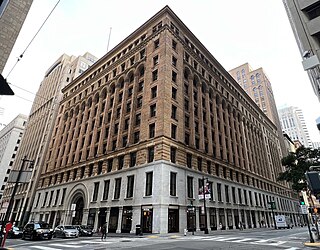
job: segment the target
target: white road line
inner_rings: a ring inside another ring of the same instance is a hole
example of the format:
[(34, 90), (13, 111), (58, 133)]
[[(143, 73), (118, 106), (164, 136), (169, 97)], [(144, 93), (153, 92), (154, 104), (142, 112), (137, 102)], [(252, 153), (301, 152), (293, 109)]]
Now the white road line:
[(80, 248), (81, 246), (82, 245), (77, 245), (67, 244), (63, 244), (53, 243), (48, 245), (51, 246), (63, 247), (72, 248)]
[[(88, 241), (82, 240), (84, 241), (80, 241), (79, 244), (82, 243), (89, 244), (93, 243), (94, 244), (110, 244), (114, 242), (107, 241), (94, 241), (86, 240)], [(113, 241), (115, 242), (117, 241)]]
[(288, 241), (279, 241), (274, 243), (270, 243), (267, 245), (277, 246), (285, 243)]
[(287, 248), (284, 250), (296, 250), (301, 249), (296, 247), (290, 247), (292, 248)]
[(217, 236), (219, 237), (208, 237), (198, 238), (198, 239), (210, 241), (214, 241), (219, 239), (223, 239), (226, 237), (221, 237)]
[(257, 240), (253, 242), (250, 243), (254, 244), (265, 243), (269, 241), (270, 240), (267, 239), (263, 240)]
[(235, 240), (240, 238), (238, 237), (229, 237), (231, 238), (218, 239), (215, 241), (232, 241)]
[(54, 248), (43, 246), (30, 246), (30, 247), (42, 250), (62, 250), (64, 249)]
[(249, 238), (243, 238), (245, 239), (235, 240), (231, 241), (234, 242), (243, 242), (253, 240), (255, 239)]

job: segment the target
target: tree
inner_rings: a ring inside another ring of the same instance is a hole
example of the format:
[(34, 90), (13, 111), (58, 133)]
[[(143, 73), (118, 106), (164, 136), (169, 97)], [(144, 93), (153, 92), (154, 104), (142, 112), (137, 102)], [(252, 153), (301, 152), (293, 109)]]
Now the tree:
[(288, 156), (282, 158), (282, 166), (284, 166), (286, 170), (284, 172), (280, 173), (277, 179), (279, 181), (286, 181), (292, 183), (292, 189), (298, 192), (302, 190), (307, 190), (307, 184), (305, 176), (305, 172), (308, 171), (310, 166), (320, 166), (320, 149), (305, 148), (304, 146), (300, 146), (295, 152), (290, 152)]

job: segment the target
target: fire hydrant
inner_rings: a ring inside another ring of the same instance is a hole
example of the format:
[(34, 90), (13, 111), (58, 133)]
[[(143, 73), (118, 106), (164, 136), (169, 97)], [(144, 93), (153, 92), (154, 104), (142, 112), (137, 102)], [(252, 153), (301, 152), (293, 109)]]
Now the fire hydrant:
[(188, 231), (187, 229), (184, 229), (184, 236), (186, 236)]

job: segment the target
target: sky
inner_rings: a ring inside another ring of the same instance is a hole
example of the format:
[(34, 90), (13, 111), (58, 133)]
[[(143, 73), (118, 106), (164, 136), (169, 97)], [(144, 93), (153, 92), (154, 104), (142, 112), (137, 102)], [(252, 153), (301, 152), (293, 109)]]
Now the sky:
[[(320, 142), (320, 134), (317, 130), (315, 121), (320, 115), (320, 103), (313, 91), (308, 77), (301, 64), (301, 57), (283, 4), (281, 0), (163, 0), (119, 0), (115, 1), (101, 0), (60, 0), (58, 4), (45, 24), (27, 49), (28, 45), (42, 24), (59, 0), (34, 0), (5, 68), (3, 74), (15, 92), (15, 96), (1, 96), (0, 107), (4, 107), (4, 113), (0, 118), (0, 123), (9, 124), (19, 113), (29, 115), (33, 100), (46, 71), (63, 53), (78, 56), (88, 52), (100, 58), (165, 6), (168, 5), (227, 71), (247, 62), (255, 69), (262, 67), (271, 81), (276, 103), (278, 108), (285, 106), (295, 106), (302, 109), (311, 140), (315, 142)], [(19, 56), (26, 49), (23, 58), (14, 66)]]

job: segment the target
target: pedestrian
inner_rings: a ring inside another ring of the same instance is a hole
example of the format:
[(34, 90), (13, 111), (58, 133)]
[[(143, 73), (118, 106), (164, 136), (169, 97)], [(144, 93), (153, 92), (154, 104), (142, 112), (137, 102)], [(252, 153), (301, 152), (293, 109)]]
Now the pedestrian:
[(107, 223), (105, 222), (101, 228), (101, 240), (106, 239), (107, 233)]
[(219, 224), (219, 230), (222, 230), (222, 226), (223, 228), (221, 221)]
[(239, 225), (239, 229), (240, 231), (243, 230), (243, 224), (240, 220)]

